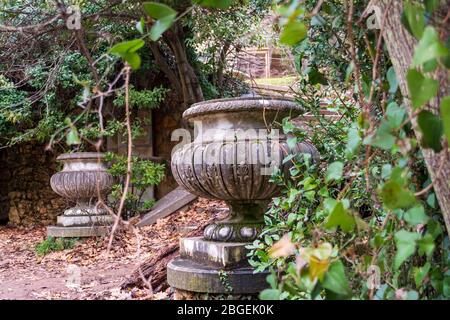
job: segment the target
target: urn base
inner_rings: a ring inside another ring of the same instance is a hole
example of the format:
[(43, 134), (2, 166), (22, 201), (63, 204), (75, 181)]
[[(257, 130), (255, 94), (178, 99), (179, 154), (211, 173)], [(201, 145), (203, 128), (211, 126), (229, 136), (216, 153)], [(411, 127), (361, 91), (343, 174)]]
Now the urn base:
[(57, 226), (49, 226), (47, 229), (47, 236), (56, 237), (82, 237), (103, 236), (108, 234), (109, 228), (114, 222), (114, 216), (104, 214), (102, 215), (63, 215), (57, 217)]
[(69, 227), (59, 226), (47, 226), (47, 237), (64, 238), (74, 238), (87, 237), (104, 236), (108, 234), (109, 230), (109, 226), (73, 226)]
[(180, 240), (180, 257), (171, 261), (167, 266), (167, 280), (170, 286), (177, 289), (192, 292), (218, 294), (255, 294), (269, 287), (266, 280), (268, 273), (255, 273), (252, 267), (248, 264), (246, 255), (248, 250), (244, 247), (249, 243), (240, 243), (208, 241), (196, 236), (195, 238), (185, 238)]

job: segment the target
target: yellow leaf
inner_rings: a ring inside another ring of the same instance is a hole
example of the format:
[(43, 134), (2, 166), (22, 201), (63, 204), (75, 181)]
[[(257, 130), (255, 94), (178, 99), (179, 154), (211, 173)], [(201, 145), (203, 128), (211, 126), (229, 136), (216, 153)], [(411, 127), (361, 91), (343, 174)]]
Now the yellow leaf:
[(270, 258), (274, 258), (285, 257), (292, 255), (295, 253), (295, 245), (292, 243), (288, 234), (286, 234), (269, 249), (268, 253)]
[(311, 280), (318, 278), (321, 280), (326, 271), (327, 271), (330, 264), (330, 260), (329, 258), (325, 259), (322, 260), (312, 255), (309, 261), (309, 275)]

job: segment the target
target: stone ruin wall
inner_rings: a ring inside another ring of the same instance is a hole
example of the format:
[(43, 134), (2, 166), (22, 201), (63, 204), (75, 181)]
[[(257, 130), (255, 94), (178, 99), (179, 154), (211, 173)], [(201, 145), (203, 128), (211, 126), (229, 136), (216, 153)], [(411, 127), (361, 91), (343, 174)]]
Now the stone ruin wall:
[(7, 222), (12, 225), (27, 225), (40, 224), (47, 225), (56, 223), (56, 216), (61, 214), (68, 205), (66, 201), (53, 192), (50, 186), (50, 178), (57, 170), (56, 155), (45, 151), (43, 145), (26, 144), (0, 150), (0, 223)]

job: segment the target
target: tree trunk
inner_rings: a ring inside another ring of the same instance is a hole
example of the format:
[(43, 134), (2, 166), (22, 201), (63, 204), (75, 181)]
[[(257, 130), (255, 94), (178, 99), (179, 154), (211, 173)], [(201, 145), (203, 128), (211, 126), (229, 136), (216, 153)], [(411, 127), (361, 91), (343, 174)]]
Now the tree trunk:
[[(401, 21), (402, 5), (402, 1), (396, 0), (391, 1), (387, 0), (383, 0), (376, 3), (381, 9), (377, 18), (383, 29), (383, 35), (391, 61), (395, 70), (401, 92), (405, 98), (404, 101), (407, 107), (409, 114), (412, 114), (412, 107), (407, 86), (406, 77), (407, 72), (411, 64), (415, 46), (417, 42), (402, 25)], [(448, 157), (448, 146), (445, 146), (443, 150), (439, 153), (435, 153), (432, 149), (422, 149), (425, 162), (432, 181), (434, 190), (446, 223), (447, 231), (450, 234), (450, 182), (448, 177), (450, 177), (450, 161), (447, 161)], [(428, 110), (438, 115), (441, 98), (449, 94), (449, 87), (447, 70), (438, 70), (435, 74), (435, 79), (439, 79), (440, 87), (438, 97), (432, 99), (428, 106)], [(450, 8), (450, 3), (443, 4), (445, 0), (436, 12), (437, 25), (446, 23), (444, 20)], [(416, 119), (413, 119), (413, 125), (416, 136), (419, 138), (421, 134), (418, 128)], [(450, 32), (448, 27), (443, 26), (442, 31), (446, 33)], [(386, 20), (383, 26), (383, 16), (387, 9)], [(447, 39), (448, 34), (441, 34), (442, 38)]]
[(177, 23), (164, 35), (164, 40), (172, 52), (174, 56), (182, 89), (183, 100), (187, 107), (194, 103), (204, 100), (202, 90), (199, 83), (198, 78), (188, 58), (185, 45), (185, 37), (183, 27)]

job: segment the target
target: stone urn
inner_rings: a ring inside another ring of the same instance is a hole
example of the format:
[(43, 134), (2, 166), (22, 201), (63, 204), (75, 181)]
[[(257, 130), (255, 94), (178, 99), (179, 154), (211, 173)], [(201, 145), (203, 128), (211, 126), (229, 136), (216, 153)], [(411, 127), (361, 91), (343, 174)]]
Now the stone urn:
[(288, 171), (290, 162), (283, 164), (283, 160), (291, 153), (309, 153), (314, 161), (319, 156), (316, 148), (308, 142), (302, 142), (290, 148), (287, 143), (287, 137), (280, 129), (279, 125), (284, 117), (300, 115), (304, 110), (293, 101), (280, 98), (270, 98), (255, 97), (249, 98), (220, 99), (197, 103), (183, 113), (183, 118), (193, 122), (197, 132), (193, 142), (177, 148), (172, 155), (171, 170), (178, 184), (194, 194), (207, 198), (225, 200), (230, 210), (229, 217), (206, 227), (203, 238), (189, 238), (180, 240), (180, 258), (171, 262), (168, 267), (168, 283), (179, 289), (198, 292), (224, 293), (226, 289), (219, 277), (219, 273), (210, 271), (212, 267), (230, 271), (230, 281), (234, 283), (234, 293), (251, 293), (258, 292), (266, 286), (265, 274), (253, 274), (253, 270), (247, 265), (245, 245), (256, 239), (264, 223), (263, 218), (269, 203), (273, 197), (279, 194), (281, 188), (269, 181), (274, 170)]
[(75, 153), (69, 153), (60, 155), (57, 160), (63, 162), (63, 170), (53, 175), (50, 180), (51, 188), (55, 192), (76, 205), (64, 211), (63, 215), (57, 217), (57, 226), (52, 226), (48, 227), (47, 232), (48, 236), (61, 237), (79, 237), (105, 235), (107, 231), (107, 226), (113, 222), (113, 218), (99, 202), (99, 195), (104, 201), (114, 182), (114, 178), (107, 170), (106, 166), (103, 160), (105, 154), (93, 152), (79, 152)]

